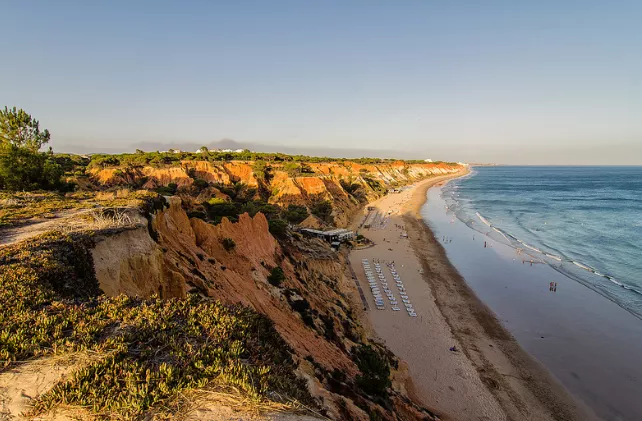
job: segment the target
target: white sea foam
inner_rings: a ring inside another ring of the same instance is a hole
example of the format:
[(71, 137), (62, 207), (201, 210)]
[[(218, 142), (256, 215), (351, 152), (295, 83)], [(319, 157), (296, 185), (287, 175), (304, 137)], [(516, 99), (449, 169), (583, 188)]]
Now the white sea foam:
[(592, 271), (591, 268), (578, 262), (574, 261), (572, 261), (573, 264), (579, 267), (588, 271)]
[(492, 225), (481, 215), (477, 212), (476, 214), (481, 221), (485, 224), (490, 227), (492, 227)]

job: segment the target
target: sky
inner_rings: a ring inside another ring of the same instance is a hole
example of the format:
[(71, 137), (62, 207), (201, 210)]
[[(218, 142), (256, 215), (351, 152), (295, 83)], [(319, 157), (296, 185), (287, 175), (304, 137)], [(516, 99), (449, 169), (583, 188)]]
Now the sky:
[(0, 38), (0, 105), (23, 107), (51, 131), (54, 150), (83, 152), (128, 151), (141, 144), (201, 145), (226, 139), (270, 149), (315, 148), (400, 157), (511, 164), (642, 164), (642, 1), (545, 0), (533, 1), (344, 0), (124, 1), (18, 1), (0, 0), (3, 34)]

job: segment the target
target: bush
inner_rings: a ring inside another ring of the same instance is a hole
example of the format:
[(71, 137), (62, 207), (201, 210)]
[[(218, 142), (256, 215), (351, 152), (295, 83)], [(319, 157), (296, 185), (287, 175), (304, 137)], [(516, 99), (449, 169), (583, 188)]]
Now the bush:
[(193, 183), (194, 186), (200, 190), (202, 190), (208, 187), (209, 187), (209, 183), (205, 180), (200, 178), (196, 178)]
[(275, 219), (269, 221), (269, 232), (275, 236), (282, 236), (286, 234), (288, 225), (287, 222), (281, 219)]
[(390, 368), (387, 359), (369, 345), (365, 345), (355, 349), (353, 352), (353, 358), (362, 374), (357, 376), (356, 381), (357, 386), (370, 395), (385, 397), (387, 396), (387, 389), (391, 386), (390, 373)]
[(235, 204), (231, 202), (218, 198), (211, 198), (205, 205), (208, 217), (212, 221), (217, 224), (221, 221), (223, 217), (227, 217), (230, 221), (234, 221), (238, 220), (239, 210)]
[(332, 205), (330, 201), (326, 200), (322, 200), (312, 204), (310, 210), (312, 214), (318, 217), (325, 222), (332, 223)]
[(61, 178), (64, 172), (63, 168), (48, 154), (33, 151), (29, 149), (19, 147), (12, 145), (4, 145), (0, 147), (0, 189), (10, 190), (10, 191), (43, 189), (50, 190), (64, 188), (64, 183), (61, 182)]
[(268, 275), (267, 280), (270, 284), (274, 286), (279, 287), (284, 280), (285, 280), (285, 276), (283, 270), (279, 267), (277, 266), (272, 269), (270, 274)]
[(309, 213), (306, 207), (292, 204), (290, 204), (286, 210), (283, 215), (287, 221), (294, 224), (298, 224), (305, 220), (309, 215)]
[(273, 176), (271, 172), (272, 168), (266, 162), (262, 160), (256, 160), (252, 166), (253, 172), (256, 178), (269, 184)]
[(223, 238), (221, 242), (226, 251), (230, 252), (232, 250), (235, 248), (236, 244), (234, 240), (230, 238)]
[(287, 172), (290, 177), (296, 177), (300, 175), (301, 175), (301, 167), (299, 164), (292, 162), (288, 162), (284, 164), (283, 165), (283, 170)]
[(178, 188), (178, 185), (175, 183), (170, 183), (166, 186), (157, 187), (156, 192), (162, 195), (169, 196), (175, 195)]

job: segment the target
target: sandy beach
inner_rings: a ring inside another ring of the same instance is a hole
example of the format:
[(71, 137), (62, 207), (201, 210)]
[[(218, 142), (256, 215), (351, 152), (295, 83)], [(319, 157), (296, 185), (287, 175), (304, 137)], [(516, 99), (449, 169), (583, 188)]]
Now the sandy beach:
[[(477, 298), (447, 258), (444, 249), (421, 219), (419, 211), (426, 199), (426, 189), (451, 177), (437, 177), (420, 182), (400, 193), (392, 193), (370, 204), (375, 209), (358, 215), (352, 224), (356, 230), (369, 212), (370, 228), (358, 228), (359, 232), (375, 243), (374, 247), (350, 252), (350, 261), (369, 304), (368, 321), (378, 336), (394, 353), (407, 362), (418, 396), (446, 420), (590, 420), (595, 418), (571, 397), (545, 369), (524, 351), (496, 319), (492, 312)], [(394, 312), (388, 298), (384, 296), (385, 310), (377, 309), (361, 260), (366, 258), (372, 267), (377, 260), (401, 309)], [(398, 291), (388, 265), (393, 263), (406, 291)], [(401, 293), (407, 296), (417, 315), (411, 318), (401, 301)]]

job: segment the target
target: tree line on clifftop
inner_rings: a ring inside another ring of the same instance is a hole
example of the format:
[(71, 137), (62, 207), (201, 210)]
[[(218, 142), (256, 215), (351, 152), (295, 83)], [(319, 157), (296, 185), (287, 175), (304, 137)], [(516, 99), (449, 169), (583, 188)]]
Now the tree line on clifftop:
[[(280, 163), (283, 170), (292, 176), (304, 176), (314, 172), (307, 163), (351, 162), (359, 164), (380, 164), (400, 161), (395, 159), (371, 158), (338, 158), (254, 152), (246, 149), (241, 152), (210, 151), (207, 147), (202, 147), (199, 152), (166, 151), (145, 152), (137, 149), (135, 153), (109, 154), (93, 154), (89, 156), (70, 154), (55, 154), (50, 146), (46, 153), (40, 150), (49, 143), (51, 135), (48, 129), (40, 130), (40, 122), (22, 109), (5, 107), (0, 113), (0, 189), (14, 191), (49, 190), (72, 191), (75, 183), (62, 181), (65, 176), (83, 176), (87, 169), (112, 167), (131, 168), (146, 166), (160, 167), (175, 165), (185, 160), (202, 160), (211, 162), (242, 161), (253, 161), (255, 173), (269, 178), (269, 163)], [(424, 160), (404, 160), (408, 164), (424, 163)], [(438, 161), (434, 164), (454, 165), (458, 164)]]

